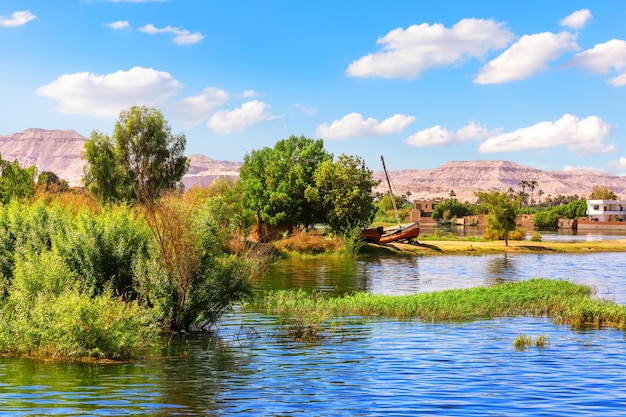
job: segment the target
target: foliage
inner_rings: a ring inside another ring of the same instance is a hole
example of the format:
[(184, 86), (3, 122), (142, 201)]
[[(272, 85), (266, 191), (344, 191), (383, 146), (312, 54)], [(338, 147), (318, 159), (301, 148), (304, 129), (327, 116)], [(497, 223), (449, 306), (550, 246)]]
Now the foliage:
[(0, 181), (0, 202), (4, 204), (8, 203), (13, 199), (22, 199), (34, 195), (35, 189), (35, 179), (38, 169), (34, 166), (23, 168), (16, 159), (11, 163), (0, 158), (0, 168), (1, 172)]
[(58, 175), (53, 172), (49, 171), (42, 171), (37, 177), (37, 187), (51, 193), (57, 193), (64, 192), (69, 190), (69, 185), (67, 181), (58, 177)]
[(509, 232), (516, 230), (516, 223), (517, 211), (520, 206), (520, 199), (515, 199), (507, 193), (498, 191), (489, 191), (485, 192), (479, 191), (474, 194), (479, 198), (480, 204), (484, 205), (489, 210), (488, 221), (488, 228), (495, 231), (502, 232), (504, 237), (505, 243), (508, 247)]
[(165, 192), (181, 187), (180, 181), (188, 168), (189, 162), (184, 153), (186, 140), (185, 135), (173, 135), (161, 112), (155, 108), (133, 106), (128, 110), (122, 111), (116, 124), (112, 138), (98, 132), (94, 131), (85, 145), (84, 157), (87, 162), (84, 180), (86, 187), (102, 201), (118, 201), (150, 203), (154, 201)]
[(618, 196), (616, 195), (614, 191), (605, 186), (594, 185), (588, 198), (590, 200), (618, 200)]
[[(393, 202), (389, 193), (387, 193), (379, 200), (378, 205), (379, 209), (385, 212), (393, 211), (394, 207)], [(404, 203), (402, 197), (394, 195), (394, 199), (396, 208), (401, 208)]]
[(69, 357), (80, 357), (89, 356), (111, 358), (127, 358), (134, 351), (156, 342), (157, 332), (150, 312), (133, 303), (125, 303), (107, 293), (94, 297), (90, 288), (82, 283), (79, 276), (66, 265), (61, 255), (49, 250), (38, 252), (29, 252), (17, 258), (12, 285), (7, 299), (0, 312), (0, 351), (23, 354)]
[(432, 218), (437, 219), (443, 219), (445, 222), (453, 218), (458, 218), (463, 217), (469, 215), (473, 213), (473, 209), (467, 202), (463, 203), (459, 202), (455, 197), (449, 198), (440, 203), (436, 204), (433, 210)]
[(565, 204), (550, 208), (551, 209), (545, 210), (537, 211), (534, 216), (533, 222), (535, 227), (541, 227), (545, 228), (550, 227), (558, 227), (559, 218), (570, 219), (574, 219), (586, 216), (587, 205), (586, 200), (580, 199), (572, 200)]
[(319, 205), (311, 202), (305, 198), (305, 190), (309, 187), (315, 187), (315, 171), (322, 162), (332, 160), (333, 156), (324, 149), (323, 140), (315, 140), (304, 137), (291, 136), (287, 139), (278, 141), (273, 148), (265, 147), (245, 155), (243, 164), (240, 169), (240, 175), (244, 203), (247, 208), (257, 215), (258, 219), (273, 226), (283, 225), (290, 229), (300, 225), (307, 227), (318, 222), (324, 218)]
[(358, 157), (341, 155), (337, 161), (327, 160), (320, 163), (314, 173), (315, 185), (307, 188), (305, 194), (307, 201), (320, 205), (324, 223), (330, 227), (332, 231), (339, 233), (345, 233), (356, 228), (363, 228), (370, 224), (376, 212), (376, 207), (370, 190), (379, 183), (373, 177), (373, 172), (365, 167), (364, 159)]
[(542, 236), (539, 231), (534, 231), (530, 239), (531, 241), (536, 242), (541, 242), (542, 240)]
[(149, 226), (156, 240), (151, 259), (140, 259), (137, 264), (138, 279), (143, 289), (142, 293), (144, 301), (150, 305), (158, 306), (166, 325), (173, 329), (184, 329), (204, 321), (215, 322), (232, 303), (250, 294), (250, 287), (245, 272), (245, 260), (230, 256), (223, 256), (224, 236), (219, 233), (220, 227), (219, 220), (214, 218), (208, 210), (198, 210), (198, 206), (175, 196), (167, 196), (157, 204), (149, 206), (146, 212)]

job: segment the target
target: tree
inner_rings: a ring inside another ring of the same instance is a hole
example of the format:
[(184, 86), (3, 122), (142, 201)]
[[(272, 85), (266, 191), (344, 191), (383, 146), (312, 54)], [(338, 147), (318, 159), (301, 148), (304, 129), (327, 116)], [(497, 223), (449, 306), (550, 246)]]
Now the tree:
[(488, 209), (488, 228), (503, 233), (505, 241), (505, 245), (508, 246), (508, 234), (516, 229), (516, 221), (517, 211), (520, 206), (520, 199), (515, 199), (505, 192), (493, 191), (482, 192), (481, 190), (474, 193), (479, 198), (479, 203)]
[(69, 185), (67, 181), (58, 177), (58, 175), (53, 172), (49, 171), (42, 171), (37, 177), (37, 186), (42, 189), (49, 192), (63, 192), (69, 190)]
[(16, 159), (12, 162), (6, 161), (0, 157), (0, 168), (1, 172), (0, 181), (0, 200), (3, 204), (7, 204), (14, 198), (20, 199), (31, 196), (35, 193), (35, 179), (38, 169), (34, 166), (23, 168)]
[(594, 185), (588, 199), (591, 200), (618, 200), (618, 196), (614, 192), (614, 191), (605, 186)]
[(127, 110), (122, 111), (116, 124), (112, 138), (98, 132), (94, 131), (85, 145), (84, 158), (87, 162), (84, 179), (85, 186), (103, 201), (122, 201), (146, 203), (152, 203), (165, 192), (182, 186), (180, 182), (189, 167), (189, 160), (184, 155), (186, 139), (184, 134), (174, 135), (159, 109), (142, 106), (134, 106)]
[(376, 208), (371, 191), (379, 182), (373, 178), (373, 172), (366, 168), (362, 157), (341, 155), (337, 161), (327, 160), (322, 162), (315, 171), (315, 185), (306, 189), (306, 196), (308, 201), (320, 204), (325, 217), (323, 222), (336, 232), (344, 233), (356, 228), (362, 228), (370, 224), (376, 212)]
[(530, 204), (532, 206), (534, 202), (533, 196), (534, 192), (534, 190), (538, 184), (536, 180), (531, 180), (533, 181), (528, 182), (528, 187), (529, 187), (531, 191), (531, 195)]
[(315, 140), (304, 137), (291, 136), (287, 139), (278, 141), (273, 148), (265, 147), (245, 155), (243, 164), (240, 169), (240, 177), (242, 185), (243, 199), (246, 208), (256, 213), (258, 223), (265, 222), (272, 226), (280, 226), (291, 229), (299, 225), (310, 226), (323, 219), (319, 206), (305, 198), (305, 190), (309, 187), (315, 187), (315, 171), (322, 162), (332, 160), (333, 156), (324, 149), (323, 140)]
[(463, 203), (459, 202), (456, 198), (449, 198), (438, 204), (434, 208), (432, 214), (432, 218), (437, 219), (442, 219), (443, 221), (447, 221), (454, 217), (458, 218), (471, 214), (471, 209), (468, 203)]
[(542, 189), (538, 190), (538, 204), (541, 205), (541, 196), (545, 194), (545, 193)]

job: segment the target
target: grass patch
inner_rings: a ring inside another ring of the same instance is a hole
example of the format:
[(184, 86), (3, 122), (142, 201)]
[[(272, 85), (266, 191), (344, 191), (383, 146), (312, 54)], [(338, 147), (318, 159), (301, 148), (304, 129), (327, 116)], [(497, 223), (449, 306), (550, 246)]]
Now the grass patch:
[[(626, 328), (626, 306), (603, 300), (591, 299), (592, 291), (590, 287), (561, 280), (533, 279), (527, 281), (501, 284), (489, 287), (440, 291), (403, 296), (381, 295), (358, 293), (341, 297), (335, 297), (302, 291), (280, 291), (270, 292), (246, 305), (246, 309), (276, 316), (283, 323), (296, 324), (298, 328), (316, 328), (316, 335), (332, 319), (343, 317), (359, 317), (363, 320), (379, 317), (401, 319), (419, 319), (423, 321), (464, 321), (518, 316), (551, 317), (556, 323), (577, 326), (585, 326)], [(545, 347), (547, 340), (540, 340), (541, 344)]]

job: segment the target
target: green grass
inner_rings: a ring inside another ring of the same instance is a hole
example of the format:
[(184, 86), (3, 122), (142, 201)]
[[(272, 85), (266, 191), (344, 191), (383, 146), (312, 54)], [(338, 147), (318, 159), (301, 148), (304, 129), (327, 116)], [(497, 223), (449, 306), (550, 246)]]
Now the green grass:
[(424, 321), (463, 321), (521, 316), (550, 317), (557, 323), (579, 326), (607, 326), (626, 329), (626, 306), (603, 300), (591, 299), (592, 291), (590, 287), (561, 280), (533, 279), (527, 281), (501, 284), (493, 286), (458, 290), (449, 290), (402, 296), (380, 295), (357, 293), (341, 297), (332, 297), (316, 293), (308, 293), (302, 290), (270, 292), (247, 305), (246, 309), (279, 317), (280, 323), (289, 328), (306, 329), (309, 334), (320, 334), (322, 329), (333, 319), (344, 317), (358, 317), (362, 320), (374, 318), (417, 319)]

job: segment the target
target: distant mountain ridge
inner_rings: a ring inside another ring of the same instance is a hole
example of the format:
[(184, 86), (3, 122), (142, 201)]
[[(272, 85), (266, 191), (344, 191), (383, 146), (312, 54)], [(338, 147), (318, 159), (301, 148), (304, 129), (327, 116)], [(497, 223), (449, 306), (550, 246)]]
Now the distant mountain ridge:
[[(611, 189), (619, 196), (626, 196), (626, 177), (610, 175), (586, 170), (564, 171), (545, 171), (507, 161), (497, 161), (477, 160), (475, 161), (453, 161), (433, 169), (413, 169), (388, 172), (395, 192), (399, 194), (410, 192), (412, 199), (419, 198), (447, 197), (452, 190), (460, 201), (475, 201), (474, 191), (495, 189), (505, 191), (512, 187), (516, 192), (521, 190), (519, 184), (522, 180), (538, 182), (534, 192), (534, 199), (538, 200), (538, 191), (542, 190), (545, 196), (572, 195), (587, 196), (594, 185), (602, 185)], [(83, 173), (84, 162), (81, 156), (87, 138), (72, 130), (50, 130), (31, 128), (18, 133), (0, 136), (0, 153), (3, 159), (12, 161), (16, 159), (24, 166), (36, 165), (39, 172), (52, 171), (69, 182), (73, 186), (80, 186)], [(206, 186), (219, 177), (237, 178), (242, 162), (217, 161), (203, 155), (190, 155), (191, 167), (182, 180), (186, 187), (196, 186)], [(387, 192), (387, 181), (382, 181), (375, 191)], [(374, 172), (375, 178), (384, 180), (384, 174), (382, 170)]]

